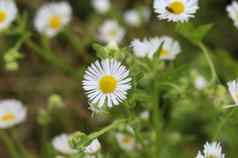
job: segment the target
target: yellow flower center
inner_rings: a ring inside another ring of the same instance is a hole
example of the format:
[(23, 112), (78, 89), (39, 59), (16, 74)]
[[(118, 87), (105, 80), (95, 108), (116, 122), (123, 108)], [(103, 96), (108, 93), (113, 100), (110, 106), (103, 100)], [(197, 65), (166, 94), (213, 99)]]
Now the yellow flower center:
[(0, 23), (4, 22), (5, 21), (7, 17), (7, 13), (5, 11), (1, 10), (0, 11)]
[(114, 89), (115, 91), (117, 85), (117, 81), (113, 76), (107, 75), (105, 76), (104, 76), (100, 79), (99, 84), (100, 90), (104, 93), (106, 94), (114, 92)]
[(160, 51), (160, 56), (163, 57), (167, 56), (169, 54), (167, 50), (163, 49)]
[(62, 22), (60, 17), (58, 16), (52, 16), (49, 21), (49, 26), (53, 29), (59, 29), (61, 25)]
[(3, 121), (11, 121), (15, 120), (16, 117), (14, 117), (16, 116), (11, 113), (7, 113), (5, 114), (1, 117), (2, 122)]
[(175, 1), (171, 3), (170, 2), (169, 7), (168, 5), (166, 9), (171, 12), (175, 14), (180, 14), (184, 12), (185, 8), (184, 3), (181, 1)]
[(132, 138), (129, 136), (125, 136), (122, 141), (123, 141), (124, 144), (130, 144), (132, 142)]

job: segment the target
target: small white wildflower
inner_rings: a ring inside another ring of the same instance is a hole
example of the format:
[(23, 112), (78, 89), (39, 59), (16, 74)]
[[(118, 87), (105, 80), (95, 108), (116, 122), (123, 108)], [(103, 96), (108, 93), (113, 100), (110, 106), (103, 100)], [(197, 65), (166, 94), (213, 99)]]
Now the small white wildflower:
[(123, 40), (125, 33), (124, 27), (123, 29), (120, 25), (119, 25), (117, 21), (113, 20), (108, 20), (104, 22), (100, 27), (98, 31), (97, 38), (101, 41), (105, 43), (109, 43), (109, 42), (113, 41), (117, 43), (119, 43)]
[(132, 136), (128, 134), (121, 133), (117, 133), (116, 135), (116, 139), (119, 145), (123, 150), (128, 151), (133, 151), (136, 147), (136, 142), (133, 136)]
[(66, 2), (52, 2), (42, 6), (38, 11), (34, 20), (34, 25), (37, 31), (49, 37), (53, 37), (54, 36), (66, 25), (70, 22), (72, 14), (72, 10), (70, 5)]
[(160, 55), (160, 59), (163, 60), (174, 60), (179, 53), (181, 52), (181, 48), (179, 43), (175, 40), (172, 38), (168, 36), (164, 36), (160, 38), (159, 39), (159, 47), (163, 42), (162, 50), (161, 48)]
[(99, 105), (98, 106), (98, 107), (102, 107), (105, 103), (108, 107), (112, 107), (113, 105), (117, 105), (124, 101), (127, 97), (127, 92), (131, 87), (130, 83), (131, 79), (129, 76), (129, 72), (125, 66), (124, 66), (119, 62), (113, 59), (105, 59), (101, 61), (97, 61), (90, 66), (86, 71), (84, 76), (83, 87), (87, 94), (90, 101), (90, 103)]
[(13, 126), (23, 122), (26, 118), (27, 111), (26, 109), (21, 102), (13, 99), (8, 99), (10, 100), (4, 100), (0, 101), (0, 128), (4, 129), (9, 128)]
[(235, 80), (227, 82), (229, 92), (233, 99), (236, 105), (238, 105), (238, 82)]
[(72, 155), (70, 154), (75, 154), (77, 151), (71, 148), (69, 142), (69, 135), (67, 134), (62, 134), (57, 136), (53, 139), (52, 144), (54, 148), (54, 149), (63, 154)]
[(225, 154), (222, 153), (222, 148), (220, 144), (220, 143), (215, 142), (209, 143), (207, 142), (204, 146), (203, 151), (201, 152), (199, 151), (196, 158), (225, 158)]
[(0, 0), (0, 30), (2, 30), (8, 27), (9, 27), (9, 26), (16, 18), (18, 10), (17, 9), (15, 2), (12, 0)]
[(124, 15), (124, 19), (127, 24), (131, 26), (137, 27), (141, 25), (142, 21), (142, 19), (139, 12), (136, 10), (129, 10), (125, 12)]
[(178, 22), (185, 22), (194, 17), (196, 15), (194, 15), (197, 11), (199, 8), (198, 4), (198, 0), (154, 0), (154, 6), (155, 12), (159, 14), (158, 17), (158, 18), (163, 20), (166, 19), (169, 21)]
[(141, 58), (147, 57), (151, 59), (158, 49), (160, 45), (160, 41), (159, 38), (155, 37), (156, 38), (152, 38), (146, 39), (146, 38), (141, 41), (138, 39), (136, 39), (131, 42), (131, 46), (133, 50), (134, 55)]
[(148, 120), (150, 116), (150, 112), (148, 111), (144, 111), (140, 113), (140, 118), (144, 120)]
[(207, 85), (207, 81), (203, 76), (200, 75), (196, 76), (196, 77), (194, 81), (194, 84), (195, 88), (199, 90), (203, 90)]
[(103, 14), (109, 11), (109, 10), (111, 6), (110, 0), (92, 0), (92, 5), (97, 12), (101, 14)]
[(101, 149), (101, 145), (98, 139), (94, 139), (85, 149), (84, 151), (85, 153), (90, 155), (95, 154)]
[(237, 29), (238, 27), (238, 2), (235, 1), (234, 0), (231, 4), (226, 7), (227, 13), (228, 11), (228, 16), (232, 19), (234, 24)]

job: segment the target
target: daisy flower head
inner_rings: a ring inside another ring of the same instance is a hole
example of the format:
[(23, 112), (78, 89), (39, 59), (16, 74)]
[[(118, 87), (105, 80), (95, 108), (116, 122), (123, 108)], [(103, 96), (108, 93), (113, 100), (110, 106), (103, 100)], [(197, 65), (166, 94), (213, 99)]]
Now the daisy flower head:
[(154, 0), (154, 6), (155, 12), (159, 14), (158, 17), (158, 18), (162, 20), (167, 19), (170, 23), (170, 21), (175, 22), (185, 22), (194, 17), (196, 15), (194, 15), (197, 11), (199, 8), (198, 4), (198, 0)]
[(0, 30), (2, 30), (8, 27), (16, 18), (18, 10), (17, 9), (15, 2), (12, 0), (0, 0)]
[(70, 155), (75, 154), (77, 151), (71, 148), (69, 142), (69, 135), (67, 134), (62, 134), (57, 136), (53, 139), (52, 144), (55, 150), (63, 154)]
[(208, 142), (204, 145), (203, 150), (202, 152), (199, 151), (196, 157), (197, 158), (225, 158), (225, 154), (223, 153), (222, 152), (222, 148), (220, 144), (220, 143), (215, 142), (209, 143)]
[(238, 104), (238, 81), (236, 80), (231, 81), (227, 82), (229, 92), (234, 101), (237, 106)]
[(13, 99), (8, 99), (10, 100), (4, 100), (0, 101), (0, 128), (3, 129), (9, 128), (13, 126), (23, 122), (26, 118), (27, 111), (26, 109), (21, 102)]
[(175, 40), (170, 37), (166, 36), (162, 36), (164, 37), (159, 38), (159, 47), (162, 43), (163, 44), (161, 49), (159, 53), (160, 53), (160, 59), (163, 60), (174, 60), (179, 53), (181, 52), (181, 48), (179, 43)]
[(109, 11), (109, 10), (111, 6), (110, 0), (92, 0), (92, 5), (93, 7), (98, 13), (103, 14)]
[(34, 20), (34, 25), (36, 29), (39, 33), (43, 34), (49, 37), (53, 37), (54, 36), (66, 25), (70, 22), (72, 14), (72, 9), (70, 5), (66, 2), (52, 2), (42, 6), (37, 12), (36, 16)]
[(91, 155), (95, 154), (101, 149), (101, 145), (98, 139), (94, 139), (88, 146), (87, 145), (84, 151), (85, 153)]
[(100, 27), (98, 31), (97, 37), (98, 39), (99, 40), (105, 43), (109, 43), (109, 42), (113, 41), (117, 43), (119, 43), (123, 40), (125, 33), (124, 27), (123, 29), (120, 25), (119, 25), (117, 21), (113, 20), (108, 20), (104, 22)]
[(131, 46), (133, 50), (134, 55), (140, 58), (148, 57), (148, 58), (152, 59), (154, 54), (155, 54), (158, 49), (160, 45), (160, 41), (159, 38), (155, 37), (156, 38), (152, 38), (146, 39), (146, 38), (142, 40), (136, 39), (131, 42)]
[(226, 7), (227, 13), (228, 11), (228, 16), (232, 19), (234, 24), (237, 29), (238, 27), (238, 2), (235, 1), (234, 0), (231, 4)]
[(136, 147), (136, 142), (133, 136), (128, 134), (121, 133), (117, 133), (116, 135), (116, 139), (120, 148), (126, 151), (133, 151)]
[(83, 85), (84, 90), (85, 90), (91, 104), (96, 104), (100, 109), (105, 103), (108, 107), (112, 107), (114, 105), (118, 105), (122, 102), (127, 98), (127, 92), (131, 87), (131, 77), (129, 77), (129, 72), (125, 66), (120, 63), (120, 62), (113, 59), (105, 59), (101, 61), (97, 61), (89, 66), (84, 76)]

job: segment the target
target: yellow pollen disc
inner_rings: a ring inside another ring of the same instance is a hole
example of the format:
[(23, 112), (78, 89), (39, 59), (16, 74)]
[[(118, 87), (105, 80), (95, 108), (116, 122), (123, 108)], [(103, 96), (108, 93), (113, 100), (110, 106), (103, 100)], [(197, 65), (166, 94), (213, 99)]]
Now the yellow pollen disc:
[(217, 158), (215, 156), (211, 155), (210, 155), (206, 158)]
[(7, 17), (7, 13), (5, 11), (1, 10), (0, 11), (0, 23), (5, 21)]
[(100, 79), (99, 84), (100, 90), (104, 93), (106, 94), (114, 92), (115, 88), (116, 90), (117, 82), (116, 80), (113, 76), (107, 75), (105, 76), (104, 76)]
[(58, 16), (52, 16), (49, 21), (49, 26), (53, 29), (59, 29), (61, 25), (61, 18)]
[(163, 49), (160, 51), (160, 56), (163, 57), (167, 56), (169, 54), (167, 50)]
[(4, 114), (1, 118), (2, 121), (11, 121), (15, 120), (16, 117), (11, 113), (8, 113)]
[(125, 136), (123, 139), (123, 143), (128, 144), (129, 144), (133, 141), (132, 140), (130, 136)]
[(175, 2), (170, 3), (168, 7), (166, 9), (171, 12), (175, 14), (180, 14), (184, 12), (185, 8), (184, 3), (180, 1), (173, 1)]

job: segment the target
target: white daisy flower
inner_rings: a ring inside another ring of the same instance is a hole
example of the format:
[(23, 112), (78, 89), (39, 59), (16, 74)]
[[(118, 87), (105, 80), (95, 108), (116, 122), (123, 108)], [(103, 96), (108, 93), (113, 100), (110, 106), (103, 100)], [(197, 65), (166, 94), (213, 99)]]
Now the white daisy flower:
[(154, 0), (154, 6), (155, 12), (159, 14), (158, 17), (158, 18), (162, 20), (167, 19), (168, 21), (179, 22), (185, 22), (194, 17), (196, 15), (194, 15), (199, 8), (198, 4), (198, 0)]
[(110, 0), (92, 0), (92, 5), (97, 12), (101, 14), (103, 14), (109, 11), (109, 10), (111, 6)]
[(161, 43), (160, 44), (159, 38), (155, 37), (155, 38), (146, 39), (146, 38), (141, 41), (138, 39), (136, 39), (131, 42), (131, 46), (133, 50), (134, 55), (141, 58), (147, 57), (151, 59), (158, 49)]
[(203, 90), (207, 85), (207, 81), (203, 76), (200, 75), (196, 76), (196, 77), (194, 81), (194, 84), (195, 88), (199, 90)]
[(236, 105), (238, 105), (238, 81), (234, 80), (232, 81), (227, 82), (229, 92), (233, 99)]
[(116, 139), (120, 148), (126, 151), (133, 151), (136, 147), (136, 142), (133, 136), (129, 135), (130, 134), (117, 133), (116, 135)]
[(17, 13), (18, 12), (17, 9), (15, 2), (12, 0), (0, 0), (0, 30), (2, 30), (6, 28), (16, 19)]
[(236, 28), (238, 28), (238, 3), (235, 1), (234, 1), (229, 5), (228, 5), (226, 9), (228, 13), (228, 15), (233, 21)]
[(200, 152), (199, 150), (197, 157), (195, 158), (225, 158), (225, 154), (222, 153), (222, 148), (220, 144), (220, 143), (215, 142), (209, 143), (208, 142), (204, 145), (203, 152)]
[(98, 139), (94, 139), (85, 149), (84, 151), (85, 153), (90, 155), (95, 154), (101, 149), (101, 145)]
[(42, 6), (38, 11), (34, 20), (34, 25), (37, 31), (40, 33), (47, 35), (48, 37), (52, 37), (56, 35), (62, 28), (70, 22), (72, 14), (72, 9), (70, 5), (66, 2), (52, 2)]
[(71, 148), (69, 142), (69, 135), (67, 134), (62, 134), (57, 136), (53, 139), (52, 144), (55, 150), (63, 154), (71, 155), (77, 153), (77, 151)]
[(164, 37), (159, 38), (159, 47), (163, 42), (162, 50), (161, 48), (160, 55), (160, 59), (163, 60), (174, 60), (179, 53), (181, 52), (181, 48), (178, 42), (170, 37), (166, 36), (162, 36)]
[(127, 93), (127, 92), (131, 87), (130, 83), (131, 79), (129, 76), (129, 72), (125, 66), (124, 66), (119, 62), (113, 59), (105, 59), (101, 61), (97, 61), (90, 66), (86, 71), (85, 75), (84, 76), (83, 87), (87, 94), (89, 99), (90, 103), (94, 104), (98, 104), (98, 107), (102, 107), (105, 103), (109, 107), (120, 104), (122, 101), (126, 99)]
[(0, 128), (4, 129), (9, 128), (13, 126), (23, 122), (26, 118), (27, 111), (25, 107), (23, 107), (23, 104), (19, 101), (12, 99), (8, 99), (10, 100), (4, 100), (0, 101)]
[(108, 20), (104, 22), (100, 27), (98, 31), (97, 38), (101, 41), (105, 43), (109, 43), (109, 42), (113, 41), (117, 43), (119, 43), (123, 40), (125, 33), (124, 27), (123, 29), (120, 25), (119, 25), (117, 21), (113, 20)]

